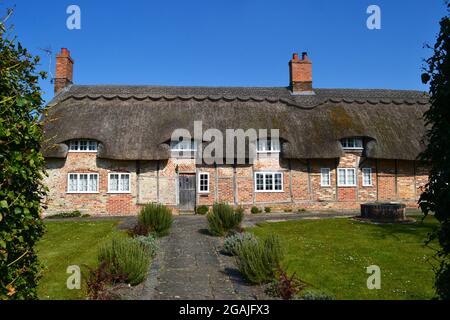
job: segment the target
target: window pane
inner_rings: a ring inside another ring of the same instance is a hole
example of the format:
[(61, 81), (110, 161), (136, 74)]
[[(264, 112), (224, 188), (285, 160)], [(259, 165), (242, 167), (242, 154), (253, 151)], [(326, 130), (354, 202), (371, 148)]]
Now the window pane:
[(345, 185), (346, 180), (345, 179), (345, 169), (338, 169), (338, 184), (341, 185)]
[(371, 169), (369, 168), (363, 168), (363, 184), (367, 186), (372, 184), (371, 173)]
[(282, 190), (282, 175), (281, 173), (277, 173), (273, 176), (275, 176), (275, 180), (274, 187), (275, 185), (275, 190)]
[(347, 169), (347, 184), (350, 185), (355, 185), (355, 170), (353, 169)]
[(77, 191), (77, 175), (75, 174), (70, 174), (69, 177), (69, 184), (68, 191)]
[(263, 174), (256, 174), (256, 190), (264, 190), (264, 181)]
[(327, 186), (330, 185), (330, 178), (329, 174), (330, 170), (325, 168), (323, 169), (321, 169), (321, 183), (323, 186)]
[(273, 175), (271, 174), (265, 174), (265, 190), (273, 190)]
[(206, 174), (200, 174), (200, 191), (208, 191), (208, 175)]
[(124, 174), (120, 175), (120, 191), (129, 191), (129, 175), (127, 174)]
[(92, 174), (90, 175), (89, 176), (89, 191), (97, 192), (98, 180), (98, 176), (96, 174)]
[(78, 141), (73, 140), (71, 141), (70, 142), (70, 150), (78, 150)]
[(362, 143), (362, 139), (357, 138), (356, 140), (355, 138), (354, 146), (355, 144), (355, 148), (361, 148), (363, 147)]
[(271, 144), (272, 146), (272, 151), (280, 151), (280, 144), (279, 139), (273, 139)]
[(79, 141), (79, 149), (83, 151), (87, 150), (87, 141), (85, 141), (81, 140), (83, 141)]
[(119, 191), (119, 175), (117, 174), (110, 174), (109, 179), (109, 190), (112, 191)]
[(89, 150), (92, 151), (98, 150), (97, 149), (97, 142), (95, 141), (89, 141)]
[(79, 190), (77, 191), (84, 191), (82, 192), (88, 191), (88, 174), (79, 174)]

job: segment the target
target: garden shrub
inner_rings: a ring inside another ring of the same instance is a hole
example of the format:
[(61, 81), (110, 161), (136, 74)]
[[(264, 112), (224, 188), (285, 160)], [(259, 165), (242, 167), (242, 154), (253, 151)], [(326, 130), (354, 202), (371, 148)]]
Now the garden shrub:
[(264, 207), (264, 212), (266, 213), (270, 213), (271, 212), (271, 208), (269, 207)]
[(229, 255), (236, 255), (239, 247), (242, 243), (250, 241), (251, 242), (256, 242), (257, 238), (251, 233), (247, 232), (243, 232), (241, 233), (237, 233), (227, 237), (224, 241), (222, 252)]
[(128, 234), (132, 237), (141, 236), (147, 236), (150, 232), (150, 228), (149, 226), (138, 223), (133, 227), (134, 228), (128, 230)]
[(44, 233), (44, 224), (40, 217), (42, 212), (41, 203), (46, 194), (47, 190), (42, 181), (45, 175), (45, 161), (41, 152), (43, 137), (41, 117), (45, 114), (45, 108), (39, 81), (46, 78), (45, 72), (37, 72), (36, 67), (40, 66), (39, 57), (31, 55), (26, 48), (19, 43), (11, 25), (7, 25), (8, 17), (12, 15), (11, 9), (0, 19), (0, 107), (1, 111), (0, 130), (0, 241), (0, 300), (17, 299), (37, 299), (37, 285), (41, 269), (34, 247)]
[(212, 210), (209, 214), (208, 212), (207, 218), (209, 226), (209, 230), (212, 235), (217, 236), (222, 236), (230, 231), (238, 229), (243, 219), (244, 215), (243, 210), (240, 208), (235, 209), (228, 204), (224, 203), (214, 203)]
[(292, 209), (290, 208), (285, 208), (283, 211), (287, 213), (292, 212)]
[(151, 257), (155, 256), (158, 250), (158, 241), (155, 235), (151, 234), (147, 235), (148, 236), (142, 235), (136, 236), (134, 239), (144, 248)]
[(255, 206), (252, 206), (251, 211), (252, 214), (257, 214), (262, 212), (262, 210)]
[(150, 231), (156, 233), (159, 237), (164, 236), (168, 234), (171, 226), (173, 222), (173, 218), (172, 213), (170, 209), (164, 205), (159, 203), (149, 203), (142, 208), (138, 218), (138, 224), (143, 225), (148, 227)]
[(323, 291), (315, 289), (307, 289), (300, 294), (293, 297), (297, 300), (334, 300), (335, 298), (333, 295)]
[(200, 215), (204, 215), (208, 213), (209, 210), (208, 206), (204, 205), (203, 205), (196, 207), (196, 213)]
[[(74, 211), (58, 213), (59, 214), (48, 215), (50, 216), (46, 217), (48, 219), (52, 219), (67, 218), (82, 217), (81, 211), (75, 210)], [(85, 216), (84, 214), (83, 216)], [(88, 214), (87, 216), (89, 216)]]
[(299, 213), (306, 212), (306, 209), (304, 208), (300, 208), (297, 210)]
[(131, 238), (114, 238), (109, 242), (101, 246), (98, 253), (98, 259), (101, 264), (103, 262), (107, 264), (107, 271), (114, 275), (125, 275), (126, 279), (125, 282), (134, 286), (144, 281), (147, 275), (151, 259), (146, 249), (137, 241)]
[(283, 254), (278, 237), (271, 235), (263, 240), (259, 240), (255, 242), (251, 241), (244, 242), (237, 248), (237, 264), (240, 271), (248, 281), (258, 284), (270, 281), (274, 279), (276, 270), (279, 269)]

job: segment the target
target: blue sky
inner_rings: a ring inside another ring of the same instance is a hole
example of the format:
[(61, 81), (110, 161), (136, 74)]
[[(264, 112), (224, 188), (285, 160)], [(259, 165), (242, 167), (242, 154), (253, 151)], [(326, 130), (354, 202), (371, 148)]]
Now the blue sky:
[[(2, 0), (0, 4), (1, 9), (15, 5), (15, 14), (11, 20), (22, 44), (36, 54), (43, 55), (39, 48), (51, 47), (54, 53), (67, 46), (75, 60), (74, 82), (78, 84), (145, 84), (168, 85), (247, 86), (288, 86), (288, 62), (293, 52), (307, 51), (313, 63), (313, 86), (321, 88), (356, 88), (427, 89), (420, 81), (422, 60), (432, 53), (423, 47), (424, 42), (433, 44), (438, 30), (438, 21), (446, 13), (443, 0), (418, 1), (404, 0), (289, 1), (235, 0), (108, 1), (92, 0), (50, 1)], [(381, 30), (370, 30), (366, 27), (367, 7), (376, 3), (381, 9)], [(67, 7), (76, 3), (81, 9), (81, 30), (66, 29)], [(53, 85), (48, 80), (41, 83), (47, 102), (53, 95)], [(43, 56), (41, 69), (48, 70), (48, 58)]]

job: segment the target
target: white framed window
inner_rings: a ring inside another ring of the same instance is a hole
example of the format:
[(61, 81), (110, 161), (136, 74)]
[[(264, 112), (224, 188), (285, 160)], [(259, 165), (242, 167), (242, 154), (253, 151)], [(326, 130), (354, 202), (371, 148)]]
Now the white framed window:
[(67, 193), (98, 193), (98, 173), (68, 173), (68, 182)]
[(197, 142), (194, 140), (189, 140), (183, 139), (185, 140), (175, 141), (171, 141), (171, 146), (170, 144), (171, 151), (175, 151), (177, 152), (184, 151), (188, 152), (197, 150)]
[(278, 172), (255, 172), (255, 188), (256, 192), (283, 192), (283, 177), (282, 173)]
[(321, 168), (321, 186), (330, 186), (331, 184), (330, 169), (328, 168)]
[(363, 149), (363, 142), (362, 138), (343, 138), (345, 139), (341, 139), (341, 142), (342, 148), (346, 149), (355, 150), (359, 150)]
[(353, 168), (338, 168), (338, 186), (356, 186), (356, 176), (355, 169)]
[(70, 140), (69, 143), (69, 152), (97, 152), (98, 148), (98, 144), (97, 141), (93, 140), (88, 140), (83, 139), (79, 140)]
[(257, 150), (256, 148), (257, 153), (279, 153), (280, 151), (280, 144), (279, 139), (262, 139), (257, 141)]
[(108, 176), (108, 192), (111, 193), (129, 193), (130, 191), (130, 173), (117, 173), (113, 172), (115, 173), (109, 173)]
[(209, 193), (209, 173), (205, 172), (200, 172), (198, 176), (198, 192), (201, 193)]
[(372, 186), (372, 169), (370, 168), (362, 168), (362, 185), (365, 186)]

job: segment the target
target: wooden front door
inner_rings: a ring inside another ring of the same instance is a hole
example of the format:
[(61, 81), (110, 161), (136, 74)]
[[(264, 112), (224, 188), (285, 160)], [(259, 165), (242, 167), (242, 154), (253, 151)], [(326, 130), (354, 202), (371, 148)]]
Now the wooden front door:
[(195, 175), (179, 175), (179, 210), (194, 210), (196, 202), (196, 182)]

